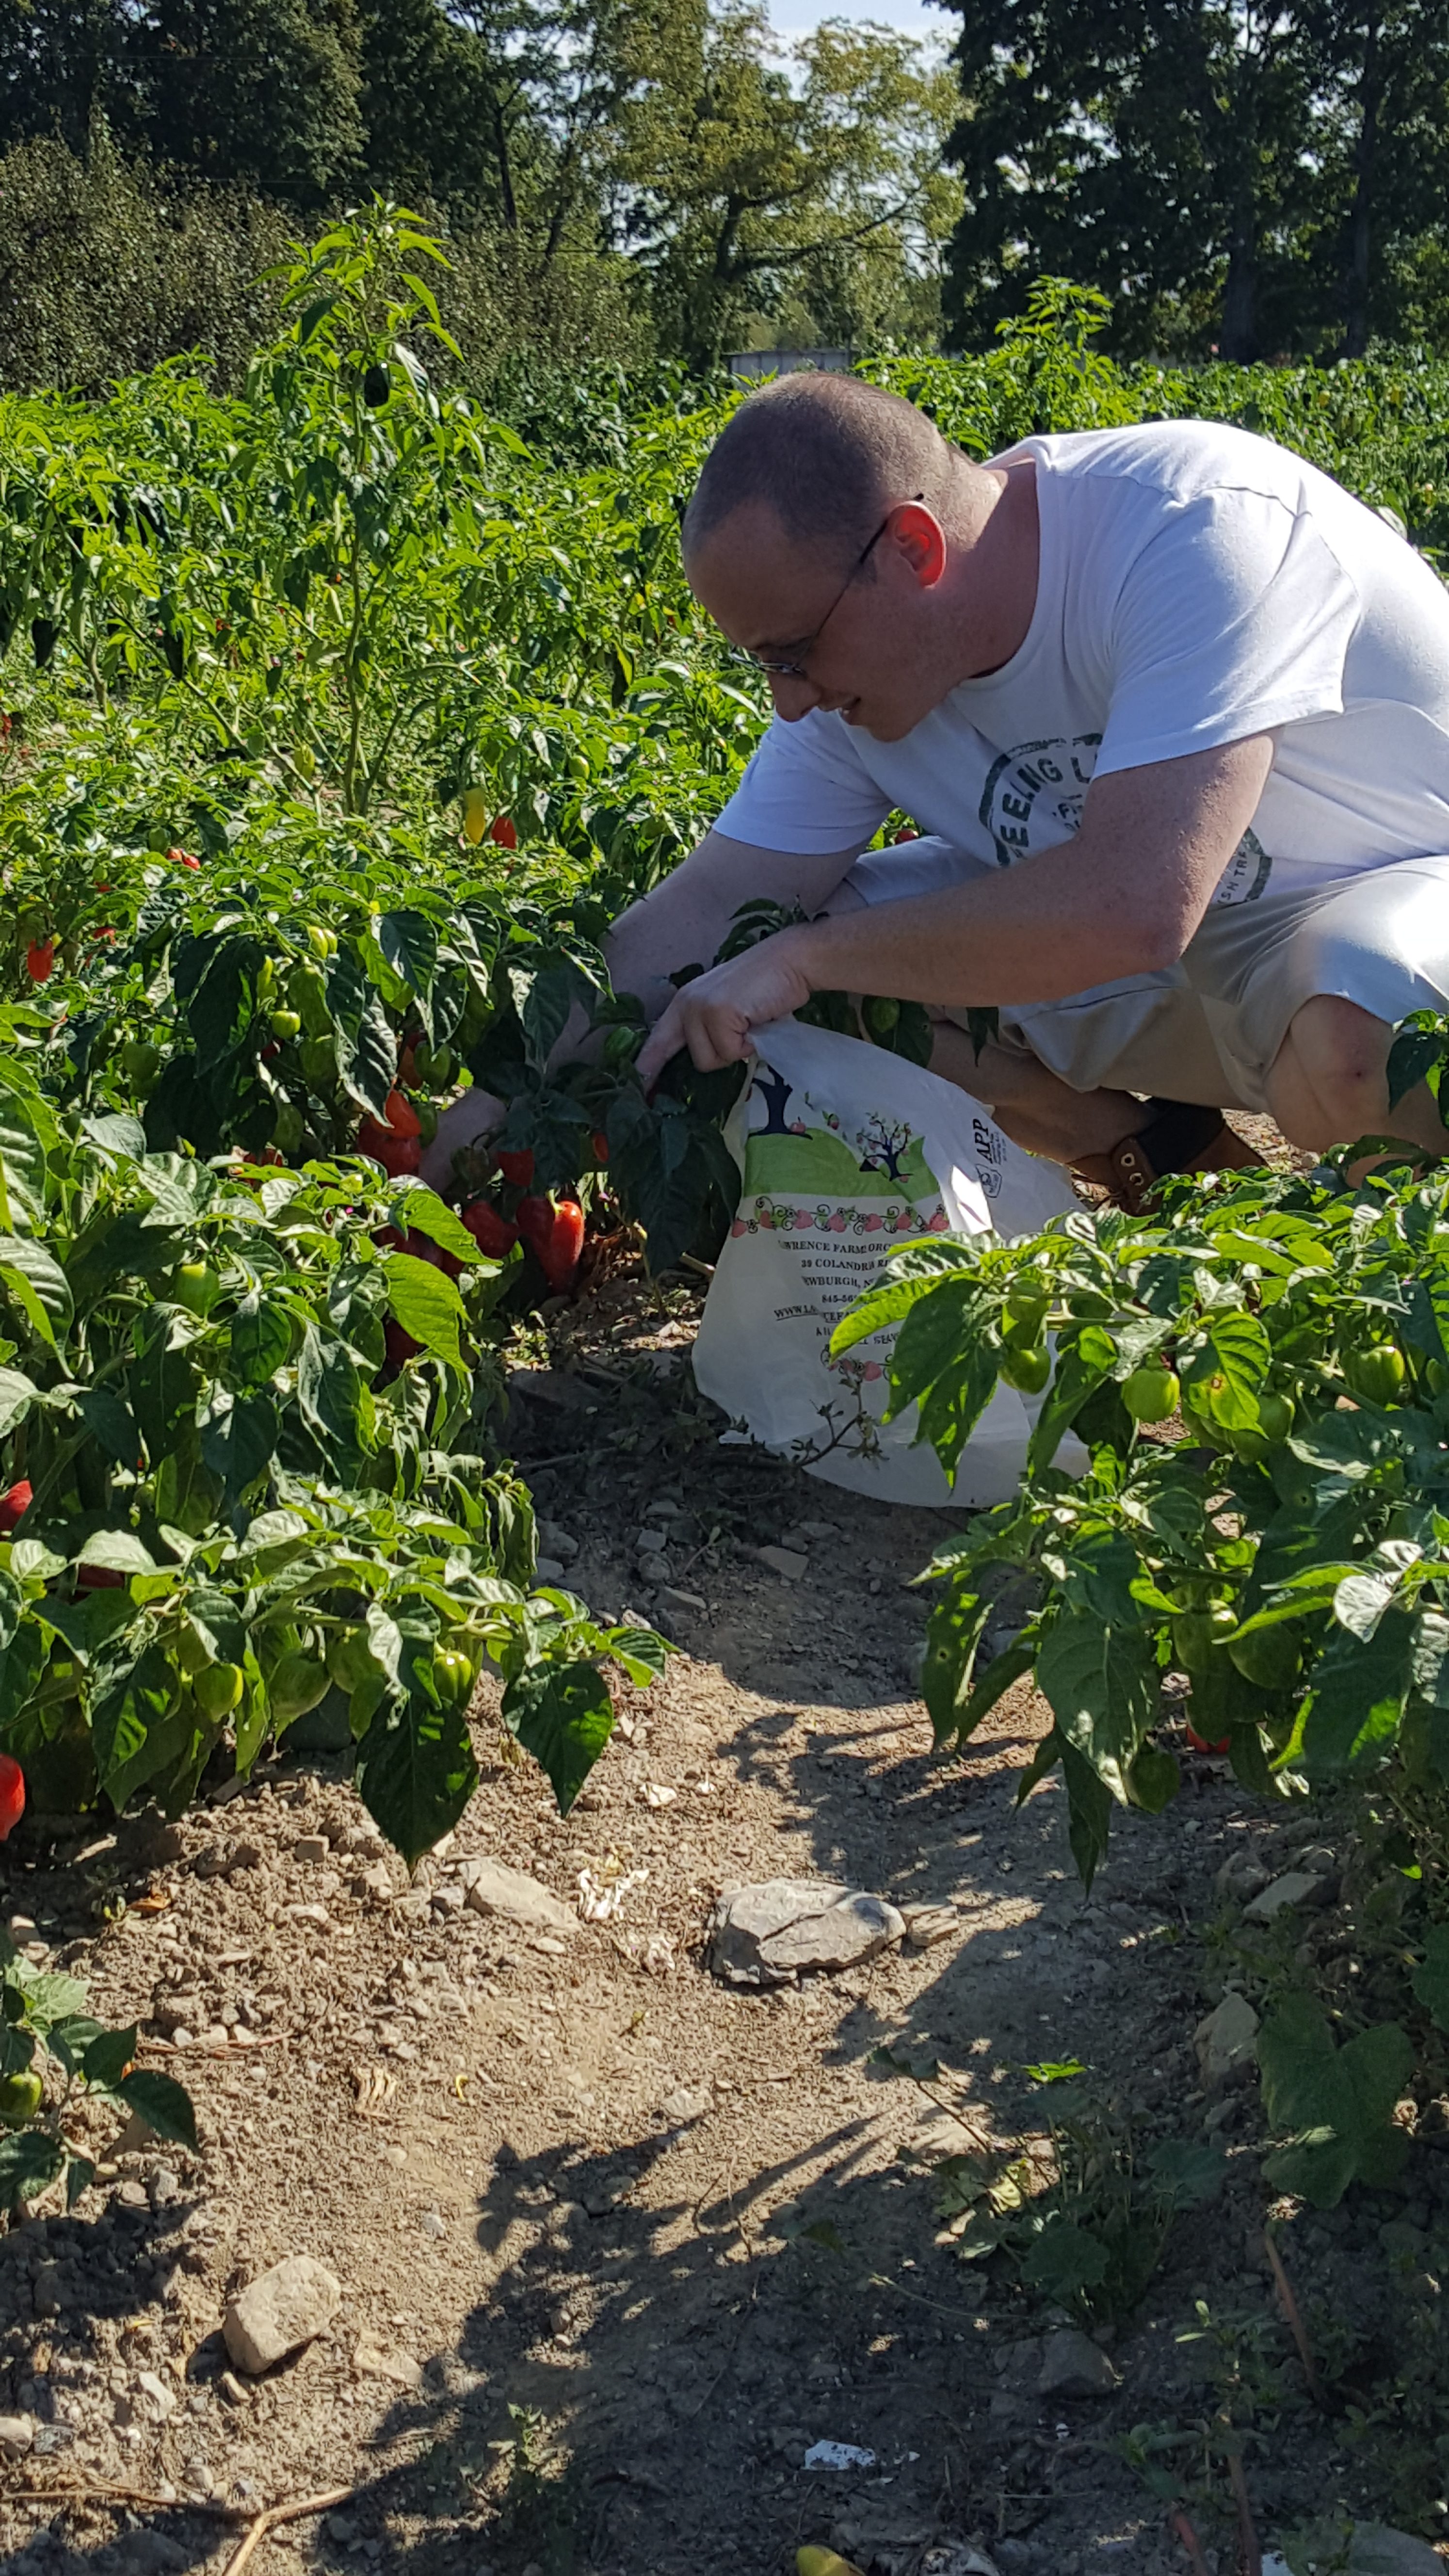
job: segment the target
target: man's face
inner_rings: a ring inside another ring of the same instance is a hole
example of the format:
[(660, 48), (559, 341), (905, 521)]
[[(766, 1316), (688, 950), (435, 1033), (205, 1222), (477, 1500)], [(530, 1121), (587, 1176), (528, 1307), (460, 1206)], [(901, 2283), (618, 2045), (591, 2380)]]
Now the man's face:
[(918, 523), (940, 535), (931, 515), (912, 503), (897, 508), (848, 580), (840, 551), (791, 542), (771, 510), (755, 503), (739, 509), (692, 552), (686, 567), (693, 593), (732, 644), (764, 661), (798, 663), (804, 675), (768, 674), (776, 712), (792, 723), (814, 708), (835, 711), (879, 740), (899, 740), (925, 718), (964, 674), (950, 667), (936, 609), (939, 568), (922, 576)]

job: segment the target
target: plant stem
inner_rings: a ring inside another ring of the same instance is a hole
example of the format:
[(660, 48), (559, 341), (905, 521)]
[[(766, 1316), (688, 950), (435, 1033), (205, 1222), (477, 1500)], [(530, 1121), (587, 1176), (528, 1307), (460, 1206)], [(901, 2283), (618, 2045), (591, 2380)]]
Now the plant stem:
[(1228, 2464), (1239, 2521), (1243, 2576), (1262, 2576), (1261, 2550), (1252, 2514), (1240, 2450), (1234, 2448), (1228, 2452)]
[(1280, 2304), (1305, 2372), (1305, 2378), (1311, 2398), (1321, 2409), (1327, 2405), (1318, 2375), (1314, 2356), (1304, 2323), (1275, 2242), (1272, 2230), (1268, 2227), (1265, 2231), (1265, 2245)]
[(1187, 2555), (1195, 2576), (1211, 2576), (1196, 2533), (1185, 2512), (1176, 2508), (1169, 2517), (1171, 2529), (1180, 2542)]

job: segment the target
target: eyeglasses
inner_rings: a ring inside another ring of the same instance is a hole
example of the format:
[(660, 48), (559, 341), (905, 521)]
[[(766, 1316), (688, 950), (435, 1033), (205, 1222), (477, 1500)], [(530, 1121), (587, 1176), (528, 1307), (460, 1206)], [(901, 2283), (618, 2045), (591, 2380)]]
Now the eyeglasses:
[[(817, 646), (826, 627), (877, 545), (886, 532), (897, 509), (906, 505), (895, 503), (860, 552), (831, 604), (812, 635), (800, 646), (798, 658), (777, 658), (739, 647), (730, 647), (732, 658), (772, 675), (804, 679), (810, 677), (804, 663)], [(925, 500), (924, 493), (918, 493), (911, 498), (917, 505)]]

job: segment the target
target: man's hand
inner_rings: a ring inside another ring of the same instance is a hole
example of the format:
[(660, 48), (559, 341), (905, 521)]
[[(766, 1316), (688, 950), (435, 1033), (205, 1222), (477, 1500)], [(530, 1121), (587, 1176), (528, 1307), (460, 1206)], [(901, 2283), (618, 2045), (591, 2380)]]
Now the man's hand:
[(812, 986), (799, 961), (800, 933), (792, 928), (766, 939), (739, 957), (709, 970), (683, 987), (655, 1025), (638, 1058), (638, 1072), (647, 1089), (670, 1059), (685, 1046), (698, 1069), (711, 1071), (750, 1055), (753, 1028), (790, 1016), (809, 999)]
[(452, 1185), (454, 1155), (478, 1143), (503, 1124), (507, 1108), (503, 1101), (476, 1088), (469, 1088), (440, 1115), (434, 1139), (423, 1151), (419, 1173), (427, 1185), (441, 1194)]

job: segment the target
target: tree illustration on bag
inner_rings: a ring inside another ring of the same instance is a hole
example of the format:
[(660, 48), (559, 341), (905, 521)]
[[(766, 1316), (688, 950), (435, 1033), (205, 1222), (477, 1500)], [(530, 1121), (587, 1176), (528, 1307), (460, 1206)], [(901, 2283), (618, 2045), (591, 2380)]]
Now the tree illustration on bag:
[(756, 1071), (753, 1087), (754, 1095), (763, 1100), (766, 1108), (766, 1121), (764, 1127), (750, 1131), (755, 1135), (785, 1134), (804, 1131), (786, 1125), (785, 1108), (793, 1096), (793, 1088), (778, 1072), (761, 1064)]
[(860, 1132), (860, 1167), (863, 1173), (882, 1172), (898, 1186), (903, 1180), (902, 1162), (913, 1140), (913, 1132), (908, 1122), (900, 1121), (887, 1124), (882, 1114), (874, 1113)]

